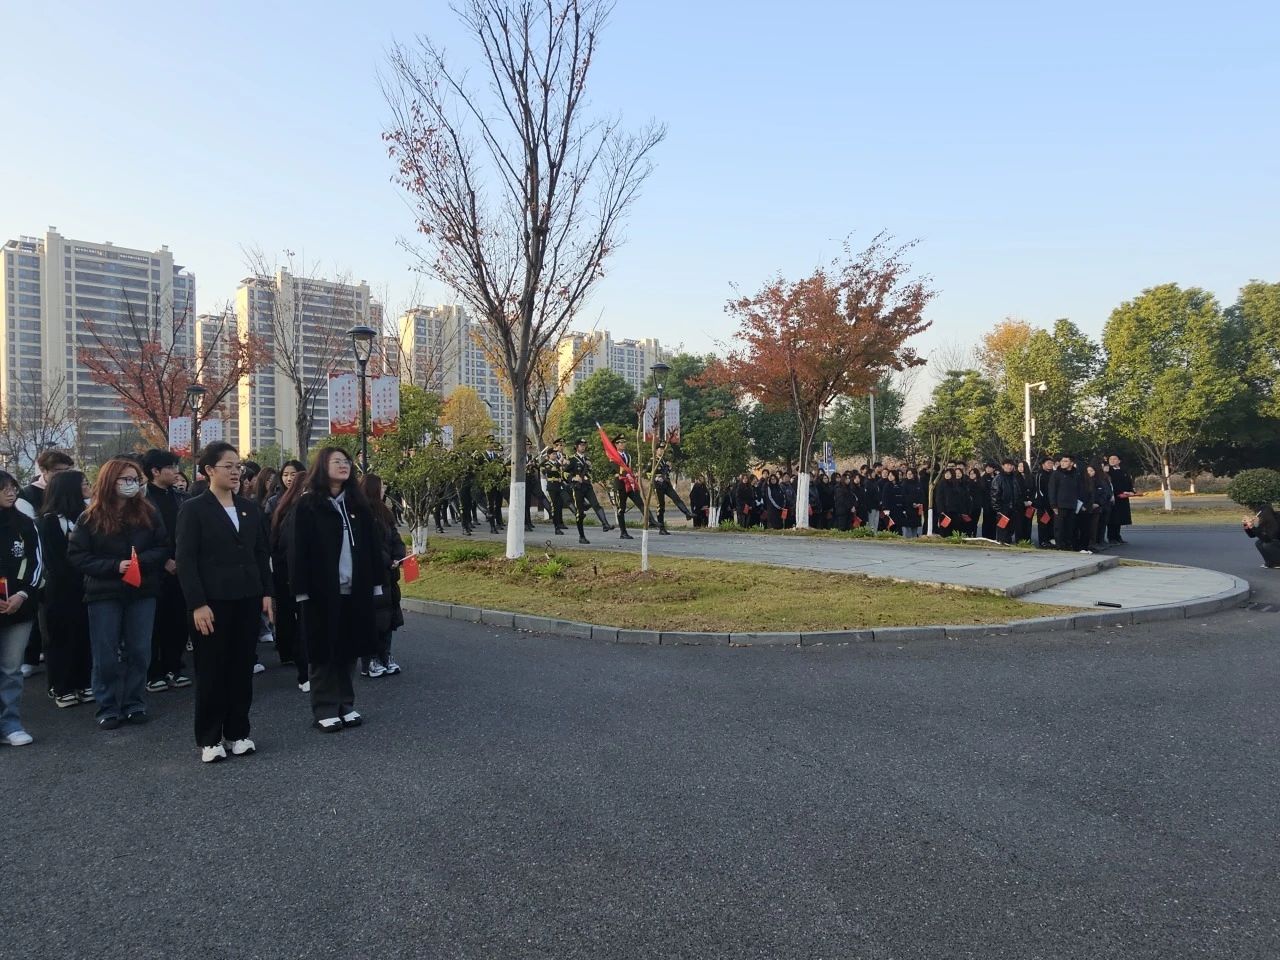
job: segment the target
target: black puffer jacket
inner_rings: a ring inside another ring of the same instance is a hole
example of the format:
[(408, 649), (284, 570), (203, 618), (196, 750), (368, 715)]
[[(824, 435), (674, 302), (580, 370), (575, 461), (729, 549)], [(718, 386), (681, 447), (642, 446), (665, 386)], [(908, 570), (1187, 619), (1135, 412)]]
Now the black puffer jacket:
[[(135, 527), (111, 535), (100, 533), (82, 521), (71, 534), (68, 550), (68, 560), (84, 575), (84, 598), (86, 602), (157, 596), (164, 563), (169, 556), (169, 540), (162, 521), (153, 509), (153, 525), (149, 527)], [(141, 586), (136, 588), (124, 583), (119, 568), (120, 562), (129, 560), (134, 549), (137, 553), (142, 575)]]

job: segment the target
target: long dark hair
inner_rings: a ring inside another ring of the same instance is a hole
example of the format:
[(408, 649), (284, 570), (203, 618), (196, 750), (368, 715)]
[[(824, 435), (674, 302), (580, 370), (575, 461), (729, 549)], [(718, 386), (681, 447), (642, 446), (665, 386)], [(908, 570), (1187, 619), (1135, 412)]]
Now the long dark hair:
[[(304, 482), (306, 492), (327, 499), (331, 497), (328, 468), (329, 460), (333, 454), (341, 454), (351, 460), (350, 455), (344, 449), (334, 446), (327, 446), (319, 449), (314, 456)], [(358, 509), (368, 512), (370, 507), (357, 479), (353, 461), (351, 473), (343, 485), (342, 492), (349, 511)], [(299, 485), (295, 478), (293, 486)]]
[(49, 480), (41, 510), (42, 515), (57, 515), (65, 517), (74, 523), (84, 511), (85, 506), (83, 494), (84, 474), (76, 470), (68, 470), (56, 474)]
[(385, 502), (384, 484), (378, 475), (370, 473), (364, 476), (361, 482), (362, 491), (367, 499), (374, 519), (389, 530), (395, 531), (396, 527), (394, 515)]
[[(155, 527), (157, 520), (156, 511), (147, 498), (141, 494), (131, 498), (121, 497), (116, 489), (116, 483), (127, 469), (143, 477), (143, 468), (133, 459), (118, 457), (110, 460), (102, 466), (95, 481), (90, 504), (82, 516), (82, 522), (98, 532), (110, 536), (129, 529)], [(145, 485), (145, 478), (139, 481)]]

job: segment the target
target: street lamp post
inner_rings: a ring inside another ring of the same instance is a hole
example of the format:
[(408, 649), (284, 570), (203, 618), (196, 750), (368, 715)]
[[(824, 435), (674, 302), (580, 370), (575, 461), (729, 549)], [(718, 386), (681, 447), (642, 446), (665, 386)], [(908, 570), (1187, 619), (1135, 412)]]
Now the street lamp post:
[(368, 473), (368, 448), (367, 444), (368, 426), (368, 401), (366, 389), (366, 368), (372, 353), (373, 344), (377, 331), (366, 325), (355, 325), (348, 332), (359, 369), (361, 469), (363, 473)]
[(651, 464), (649, 475), (649, 483), (644, 492), (643, 506), (643, 521), (641, 541), (641, 572), (647, 572), (649, 568), (648, 557), (650, 503), (660, 444), (665, 442), (665, 428), (663, 406), (663, 393), (665, 386), (665, 379), (671, 367), (660, 360), (652, 365), (650, 369), (655, 384), (657, 396), (657, 407), (654, 418), (654, 441), (652, 445)]
[(1040, 394), (1046, 392), (1048, 388), (1047, 382), (1041, 381), (1036, 383), (1024, 382), (1024, 459), (1030, 469), (1032, 458), (1032, 438), (1035, 433), (1035, 424), (1031, 414), (1031, 391), (1035, 388)]
[(191, 444), (193, 468), (193, 480), (195, 479), (194, 473), (199, 456), (200, 417), (207, 393), (207, 388), (198, 383), (193, 382), (186, 387), (186, 401), (192, 413), (192, 433)]

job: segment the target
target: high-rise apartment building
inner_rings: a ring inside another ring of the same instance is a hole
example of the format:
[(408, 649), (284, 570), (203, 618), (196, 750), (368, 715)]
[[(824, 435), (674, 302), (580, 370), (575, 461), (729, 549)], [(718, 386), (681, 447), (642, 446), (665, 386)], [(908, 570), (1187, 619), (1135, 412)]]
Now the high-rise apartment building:
[(43, 238), (25, 237), (8, 241), (0, 251), (0, 272), (4, 285), (0, 306), (0, 405), (10, 408), (60, 395), (58, 410), (72, 413), (82, 447), (111, 442), (133, 426), (115, 391), (96, 383), (79, 359), (81, 349), (94, 350), (101, 340), (124, 352), (138, 340), (137, 328), (157, 333), (165, 347), (180, 355), (194, 356), (196, 337), (195, 277), (176, 262), (167, 247), (149, 251), (65, 238), (51, 226)]
[(328, 434), (328, 378), (331, 373), (355, 370), (355, 363), (348, 331), (354, 325), (369, 325), (371, 305), (368, 283), (355, 284), (294, 276), (282, 268), (273, 276), (247, 277), (236, 290), (235, 309), (240, 335), (255, 334), (268, 345), (275, 361), (242, 380), (237, 395), (238, 423), (234, 434), (241, 446), (254, 451), (274, 442), (287, 451), (299, 450), (297, 425), (298, 399), (295, 380), (303, 386), (303, 400), (313, 417), (306, 447)]
[(417, 385), (446, 397), (459, 386), (472, 387), (487, 405), (498, 436), (509, 439), (514, 431), (514, 408), (509, 394), (503, 385), (501, 374), (489, 363), (480, 344), (477, 327), (460, 304), (413, 308), (400, 317), (400, 338), (402, 362), (401, 376), (403, 381)]
[(653, 364), (667, 357), (658, 340), (651, 338), (640, 340), (613, 340), (608, 331), (597, 331), (589, 333), (570, 332), (561, 338), (558, 347), (558, 360), (560, 375), (565, 382), (564, 394), (571, 394), (576, 386), (600, 369), (610, 369), (628, 382), (637, 392), (641, 390)]

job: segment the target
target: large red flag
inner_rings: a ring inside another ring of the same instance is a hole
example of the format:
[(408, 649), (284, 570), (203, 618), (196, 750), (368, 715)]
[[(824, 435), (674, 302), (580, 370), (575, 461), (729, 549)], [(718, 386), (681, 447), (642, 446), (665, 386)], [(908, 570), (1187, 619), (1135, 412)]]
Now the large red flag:
[(638, 484), (633, 472), (602, 427), (597, 421), (597, 425), (606, 457), (622, 469), (623, 483), (628, 492), (638, 490)]

